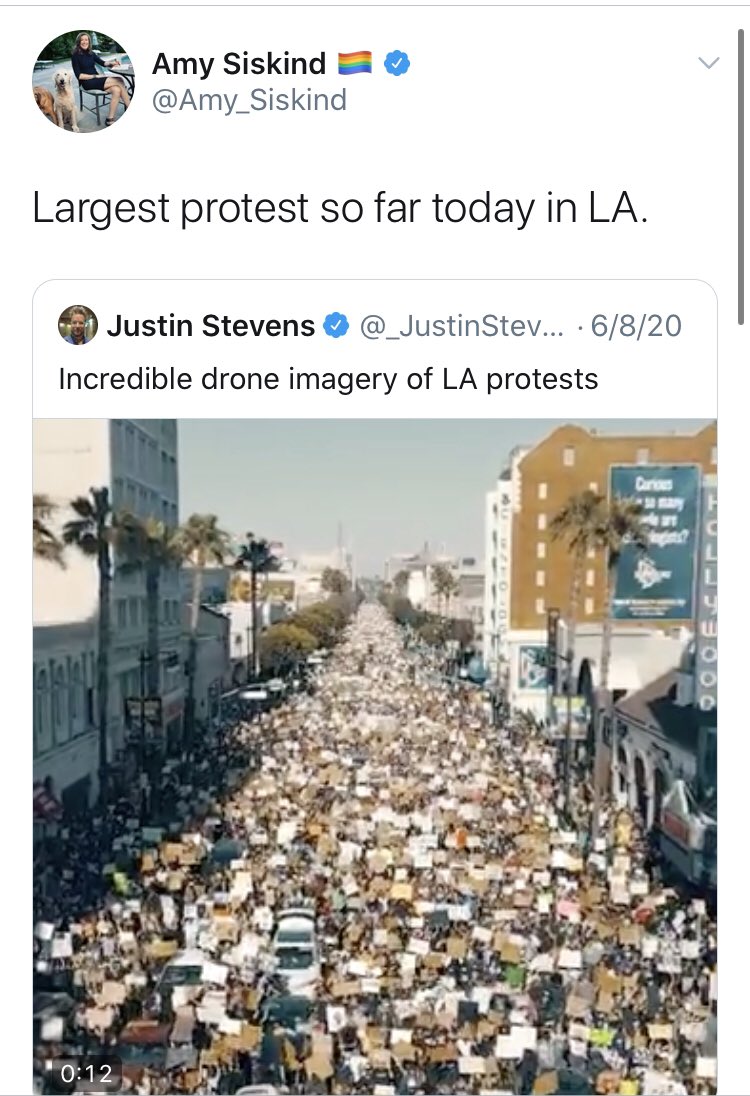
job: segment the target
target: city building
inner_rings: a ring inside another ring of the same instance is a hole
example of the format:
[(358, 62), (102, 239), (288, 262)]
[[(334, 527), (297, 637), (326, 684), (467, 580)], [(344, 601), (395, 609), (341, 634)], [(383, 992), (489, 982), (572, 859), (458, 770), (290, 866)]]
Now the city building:
[[(477, 635), (481, 640), (484, 609), (484, 573), (481, 564), (473, 557), (458, 557), (443, 553), (432, 553), (426, 543), (420, 553), (393, 555), (386, 560), (384, 569), (385, 581), (393, 586), (400, 586), (404, 597), (408, 598), (414, 608), (420, 611), (438, 612), (453, 619), (471, 620)], [(438, 598), (434, 581), (434, 571), (437, 566), (446, 567), (456, 582), (456, 593), (446, 601)]]
[[(33, 635), (33, 775), (35, 788), (45, 787), (55, 804), (73, 813), (89, 807), (96, 787), (98, 760), (98, 736), (96, 726), (96, 639), (93, 621), (35, 627)], [(38, 810), (35, 796), (35, 818), (44, 812)]]
[[(227, 643), (231, 670), (231, 682), (235, 685), (245, 681), (252, 672), (253, 650), (253, 627), (252, 604), (249, 600), (233, 600), (214, 607), (217, 613), (225, 617), (228, 623)], [(257, 607), (259, 633), (272, 624), (283, 620), (292, 610), (292, 606), (284, 601), (259, 600)]]
[(301, 609), (327, 597), (328, 593), (323, 587), (323, 574), (327, 569), (341, 571), (350, 583), (354, 582), (353, 558), (350, 552), (339, 547), (328, 552), (318, 553), (301, 552), (290, 561), (283, 577), (293, 580), (295, 589), (295, 608)]
[[(215, 605), (220, 604), (228, 600), (228, 590), (233, 577), (237, 572), (229, 564), (225, 565), (208, 564), (202, 570), (202, 586), (201, 599), (204, 604)], [(191, 601), (193, 593), (193, 581), (194, 567), (187, 561), (182, 565), (179, 576), (180, 586), (180, 596), (183, 603)]]
[(678, 873), (696, 885), (716, 886), (717, 815), (716, 810), (717, 769), (718, 609), (717, 586), (718, 548), (718, 486), (716, 476), (708, 475), (703, 480), (700, 531), (698, 546), (699, 563), (693, 639), (687, 644), (674, 668), (654, 678), (646, 686), (619, 700), (614, 707), (616, 761), (612, 769), (615, 792), (621, 793), (631, 807), (638, 807), (648, 829), (657, 831), (662, 854)]
[[(552, 520), (571, 496), (587, 489), (607, 495), (612, 464), (696, 464), (706, 475), (716, 472), (716, 426), (712, 423), (693, 435), (606, 435), (574, 425), (559, 426), (535, 446), (514, 449), (493, 490), (486, 496), (485, 579), (483, 656), (490, 678), (506, 689), (512, 704), (524, 685), (518, 676), (521, 648), (541, 650), (546, 644), (547, 611), (551, 608), (560, 609), (564, 615), (570, 600), (571, 556), (565, 542), (553, 540), (550, 531)], [(606, 609), (606, 586), (605, 561), (602, 553), (591, 549), (586, 560), (579, 611), (580, 624), (602, 625)], [(691, 620), (653, 622), (654, 631), (693, 625)]]
[[(230, 651), (230, 619), (218, 609), (208, 606), (201, 606), (198, 620), (195, 684), (195, 711), (197, 724), (209, 727), (219, 715), (222, 694), (232, 685)], [(190, 607), (188, 603), (184, 606), (185, 648), (185, 658), (187, 661), (187, 645), (189, 641)]]
[(482, 563), (472, 557), (462, 557), (459, 561), (454, 573), (458, 587), (457, 593), (449, 605), (450, 614), (453, 618), (470, 621), (474, 627), (475, 642), (481, 643), (484, 624), (484, 602), (485, 582), (484, 569)]
[[(91, 488), (108, 487), (113, 509), (161, 519), (170, 527), (178, 523), (178, 444), (176, 420), (36, 419), (33, 432), (33, 491), (48, 497), (55, 508), (50, 524), (59, 531), (73, 515), (69, 501), (80, 496), (88, 496)], [(96, 561), (69, 547), (64, 554), (64, 566), (34, 558), (33, 573), (35, 696), (43, 697), (49, 683), (54, 681), (60, 695), (73, 689), (73, 672), (95, 656), (98, 585)], [(141, 658), (146, 646), (146, 603), (144, 578), (140, 573), (123, 574), (115, 562), (111, 599), (112, 648), (110, 664), (108, 731), (113, 778), (124, 774), (126, 745), (126, 701), (141, 694)], [(160, 586), (160, 694), (163, 731), (173, 740), (179, 739), (184, 707), (184, 677), (181, 656), (181, 598), (178, 568), (162, 574)], [(65, 736), (50, 736), (44, 711), (35, 718), (34, 765), (35, 781), (42, 778), (61, 800), (68, 788), (89, 777), (89, 794), (93, 799), (98, 789), (98, 773), (89, 764), (96, 751), (81, 744), (75, 747), (76, 764), (71, 763), (72, 748)], [(93, 726), (97, 709), (93, 701), (87, 717)], [(82, 651), (81, 628), (87, 637)]]

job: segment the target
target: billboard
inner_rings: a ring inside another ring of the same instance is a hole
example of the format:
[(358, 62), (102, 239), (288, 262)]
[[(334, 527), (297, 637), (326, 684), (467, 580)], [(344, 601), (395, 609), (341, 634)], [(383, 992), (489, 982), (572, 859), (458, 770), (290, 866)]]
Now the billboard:
[(718, 609), (717, 581), (718, 561), (718, 489), (716, 476), (705, 476), (701, 493), (701, 512), (699, 542), (699, 558), (696, 603), (695, 636), (695, 704), (702, 711), (717, 711)]
[(613, 617), (622, 620), (692, 620), (694, 613), (694, 595), (701, 472), (699, 466), (690, 464), (668, 465), (613, 465), (610, 470), (610, 498), (621, 497), (635, 500), (642, 505), (642, 521), (649, 531), (649, 548), (642, 553), (633, 545), (625, 545), (617, 569), (613, 602)]
[(530, 691), (547, 690), (547, 647), (540, 645), (523, 645), (519, 647), (518, 666), (518, 690)]

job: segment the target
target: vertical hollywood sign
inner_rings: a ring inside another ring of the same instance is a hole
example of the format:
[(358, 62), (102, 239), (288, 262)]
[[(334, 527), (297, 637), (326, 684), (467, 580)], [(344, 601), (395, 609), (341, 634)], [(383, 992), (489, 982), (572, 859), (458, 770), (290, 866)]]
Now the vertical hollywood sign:
[(510, 548), (511, 526), (511, 498), (509, 493), (503, 492), (501, 496), (501, 503), (499, 517), (498, 558), (498, 594), (497, 625), (498, 653), (501, 658), (508, 658), (508, 647), (507, 636), (509, 624), (510, 608)]
[(695, 704), (701, 711), (715, 711), (717, 707), (718, 617), (718, 598), (717, 585), (718, 563), (718, 505), (717, 476), (704, 478), (701, 519), (701, 534), (696, 625), (695, 694)]

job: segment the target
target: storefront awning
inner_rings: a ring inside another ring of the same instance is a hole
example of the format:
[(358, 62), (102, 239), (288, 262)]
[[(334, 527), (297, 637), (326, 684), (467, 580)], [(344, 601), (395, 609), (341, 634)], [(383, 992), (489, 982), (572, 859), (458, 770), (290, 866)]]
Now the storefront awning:
[(47, 821), (59, 820), (62, 816), (63, 812), (62, 804), (52, 795), (47, 790), (42, 783), (34, 784), (33, 795), (33, 804), (34, 818), (38, 820)]

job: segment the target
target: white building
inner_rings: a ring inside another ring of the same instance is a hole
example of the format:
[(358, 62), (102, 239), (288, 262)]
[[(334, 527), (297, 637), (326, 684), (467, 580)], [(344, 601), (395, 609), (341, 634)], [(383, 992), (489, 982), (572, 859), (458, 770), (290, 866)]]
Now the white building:
[(485, 576), (482, 564), (474, 558), (462, 556), (454, 573), (458, 586), (458, 593), (451, 601), (449, 608), (450, 614), (453, 618), (471, 621), (474, 628), (475, 642), (481, 645), (483, 641), (484, 619)]
[[(210, 725), (211, 720), (219, 714), (221, 696), (231, 684), (230, 639), (230, 619), (216, 608), (201, 605), (197, 634), (195, 686), (195, 709), (196, 721), (205, 727)], [(190, 605), (183, 607), (186, 636), (186, 660), (190, 615)]]
[(509, 467), (501, 473), (493, 490), (487, 493), (485, 507), (485, 555), (482, 657), (489, 674), (489, 680), (497, 682), (505, 688), (510, 686), (511, 637), (511, 576), (513, 513), (520, 505), (520, 462), (529, 450), (520, 446), (511, 453)]
[[(37, 419), (33, 433), (33, 491), (48, 496), (56, 509), (50, 524), (59, 530), (73, 515), (68, 503), (77, 496), (88, 495), (91, 488), (109, 487), (113, 510), (128, 510), (141, 517), (153, 516), (172, 526), (178, 522), (177, 425), (176, 420)], [(71, 547), (65, 551), (65, 568), (35, 558), (33, 566), (35, 689), (39, 688), (40, 659), (49, 645), (45, 629), (56, 628), (55, 667), (64, 672), (66, 684), (80, 653), (80, 637), (75, 627), (65, 633), (65, 626), (88, 626), (95, 645), (98, 590), (96, 562)], [(111, 614), (113, 638), (109, 695), (109, 756), (114, 765), (123, 763), (126, 742), (124, 711), (126, 698), (140, 696), (139, 656), (146, 646), (146, 603), (143, 575), (125, 575), (115, 567), (112, 589)], [(164, 730), (174, 740), (179, 739), (184, 703), (183, 667), (180, 652), (181, 623), (179, 570), (162, 575), (160, 594), (161, 649), (160, 682)], [(49, 780), (59, 798), (67, 787), (83, 778), (85, 769), (80, 753), (75, 771), (65, 762), (67, 743), (58, 744), (40, 724), (41, 751), (35, 755), (35, 773)], [(97, 793), (97, 772), (92, 773), (91, 794)]]
[(353, 581), (353, 562), (351, 554), (340, 547), (329, 552), (321, 553), (300, 553), (291, 563), (291, 569), (286, 577), (293, 578), (295, 586), (295, 603), (297, 609), (301, 609), (327, 597), (329, 593), (322, 588), (323, 573), (329, 569), (343, 571), (350, 583)]
[(33, 773), (35, 785), (48, 785), (53, 796), (67, 809), (84, 809), (89, 805), (97, 783), (98, 753), (98, 737), (96, 727), (96, 639), (92, 621), (80, 623), (35, 627), (33, 636), (34, 656), (33, 674), (34, 686), (33, 715)]
[[(252, 605), (250, 601), (230, 601), (215, 607), (216, 611), (228, 620), (228, 646), (229, 658), (234, 672), (235, 684), (246, 679), (246, 668), (253, 658)], [(288, 614), (289, 607), (283, 602), (259, 601), (257, 607), (259, 633), (272, 624), (284, 619)]]

